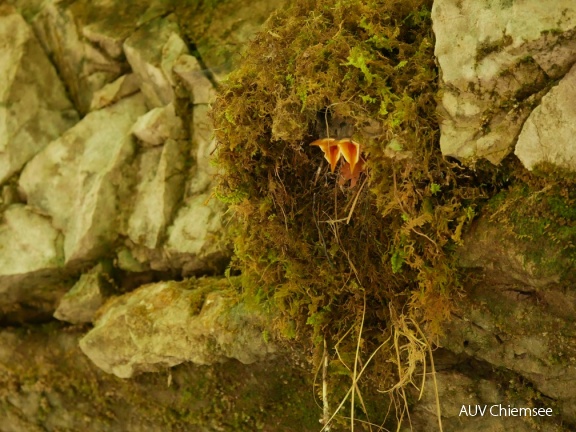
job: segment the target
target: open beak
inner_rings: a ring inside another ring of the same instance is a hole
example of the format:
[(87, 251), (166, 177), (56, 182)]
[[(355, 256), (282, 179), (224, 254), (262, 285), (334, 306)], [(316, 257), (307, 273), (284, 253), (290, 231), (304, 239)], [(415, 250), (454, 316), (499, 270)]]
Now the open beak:
[(336, 165), (341, 155), (341, 148), (339, 144), (335, 139), (331, 138), (323, 138), (325, 139), (320, 139), (313, 142), (309, 145), (319, 146), (322, 150), (324, 154), (325, 159), (329, 162), (331, 169), (332, 174), (336, 167)]
[(349, 139), (342, 139), (337, 142), (337, 146), (342, 154), (345, 160), (349, 163), (350, 167), (350, 172), (354, 174), (356, 164), (359, 162), (360, 156), (360, 144), (357, 143)]

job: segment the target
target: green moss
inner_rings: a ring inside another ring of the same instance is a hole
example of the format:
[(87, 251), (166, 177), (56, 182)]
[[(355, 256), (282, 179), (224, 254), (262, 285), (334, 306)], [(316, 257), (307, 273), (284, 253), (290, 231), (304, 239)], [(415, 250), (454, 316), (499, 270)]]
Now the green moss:
[[(480, 177), (490, 177), (495, 168), (481, 169), (472, 176), (457, 176), (456, 166), (443, 159), (438, 147), (438, 125), (435, 117), (437, 76), (430, 19), (430, 0), (405, 0), (400, 2), (347, 0), (338, 2), (297, 0), (287, 9), (274, 15), (246, 52), (238, 70), (231, 75), (214, 106), (215, 133), (219, 143), (217, 159), (221, 172), (217, 194), (231, 205), (234, 222), (230, 225), (235, 249), (233, 267), (241, 272), (243, 297), (261, 302), (276, 315), (274, 330), (314, 349), (311, 358), (318, 363), (326, 339), (332, 356), (336, 357), (335, 345), (348, 335), (338, 346), (339, 355), (355, 354), (360, 322), (365, 311), (360, 355), (365, 358), (396, 331), (417, 332), (403, 327), (407, 317), (433, 339), (452, 309), (451, 296), (461, 288), (451, 252), (472, 219), (478, 203), (490, 194), (476, 184)], [(339, 185), (340, 168), (332, 175), (319, 149), (308, 144), (326, 136), (351, 137), (360, 144), (366, 167), (355, 188)], [(394, 372), (388, 359), (397, 357), (389, 345), (367, 377), (384, 388), (394, 382)]]
[(535, 179), (530, 183), (519, 183), (508, 190), (500, 193), (494, 197), (486, 208), (488, 214), (493, 213), (492, 218), (507, 228), (514, 238), (521, 242), (528, 263), (532, 263), (535, 275), (546, 276), (572, 277), (573, 270), (576, 265), (576, 194), (570, 181), (554, 182), (549, 180)]
[(245, 366), (236, 361), (210, 366), (200, 366), (185, 364), (172, 368), (165, 373), (152, 373), (140, 375), (128, 380), (123, 380), (103, 372), (90, 362), (79, 349), (77, 339), (83, 334), (57, 323), (22, 330), (18, 334), (18, 343), (13, 345), (13, 362), (7, 363), (0, 377), (0, 412), (7, 413), (6, 418), (19, 418), (22, 414), (19, 403), (27, 406), (26, 419), (29, 428), (42, 427), (46, 422), (57, 423), (67, 430), (87, 430), (92, 429), (109, 430), (126, 430), (127, 425), (165, 431), (201, 430), (205, 429), (244, 432), (263, 430), (289, 431), (318, 431), (318, 418), (307, 373), (294, 367), (288, 358), (282, 357)]

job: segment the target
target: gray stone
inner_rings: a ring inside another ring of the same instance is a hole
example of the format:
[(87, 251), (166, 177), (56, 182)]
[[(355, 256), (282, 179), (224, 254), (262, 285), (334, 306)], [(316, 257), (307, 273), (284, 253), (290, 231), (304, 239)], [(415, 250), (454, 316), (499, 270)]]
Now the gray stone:
[(432, 12), (433, 26), (436, 37), (435, 51), (441, 70), (442, 101), (440, 105), (441, 125), (440, 143), (443, 154), (471, 163), (477, 159), (483, 158), (497, 164), (513, 150), (513, 145), (524, 122), (534, 106), (547, 91), (550, 80), (562, 77), (576, 60), (576, 42), (573, 36), (576, 31), (576, 5), (570, 0), (557, 1), (554, 8), (543, 7), (542, 1), (504, 2), (497, 0), (489, 0), (485, 2), (463, 2), (459, 0), (436, 0), (433, 5)]
[(195, 162), (188, 177), (187, 190), (187, 196), (192, 196), (195, 194), (202, 193), (208, 190), (216, 173), (216, 169), (211, 163), (211, 157), (216, 147), (216, 141), (213, 135), (213, 128), (211, 120), (209, 117), (209, 105), (196, 105), (193, 107), (192, 136), (192, 157)]
[(193, 104), (209, 104), (214, 102), (216, 95), (216, 91), (211, 81), (208, 79), (198, 61), (195, 57), (187, 54), (180, 56), (174, 65), (173, 70), (174, 73), (181, 78), (185, 86), (192, 95)]
[(134, 145), (130, 130), (135, 120), (145, 112), (144, 99), (140, 93), (109, 107), (90, 113), (60, 138), (49, 145), (28, 164), (21, 175), (20, 184), (31, 206), (44, 214), (51, 216), (55, 227), (63, 231), (65, 238), (64, 250), (66, 262), (91, 260), (99, 257), (117, 236), (118, 202), (118, 194), (130, 173), (124, 171), (125, 164), (133, 157)]
[[(205, 193), (191, 197), (185, 200), (185, 204), (178, 212), (173, 223), (169, 228), (164, 248), (172, 267), (181, 268), (184, 275), (191, 275), (201, 271), (212, 270), (218, 270), (231, 254), (227, 246), (223, 232), (222, 219), (224, 207), (218, 200), (209, 193)], [(162, 264), (157, 262), (152, 262), (152, 266), (160, 269), (164, 268)]]
[(249, 2), (242, 0), (230, 0), (214, 4), (211, 11), (207, 13), (194, 13), (187, 19), (189, 36), (194, 43), (205, 65), (209, 68), (215, 79), (219, 82), (225, 79), (228, 74), (233, 68), (240, 55), (242, 49), (256, 33), (273, 11), (285, 5), (287, 0), (257, 0)]
[(18, 303), (25, 303), (29, 304), (40, 303), (41, 306), (52, 307), (56, 300), (66, 291), (67, 285), (61, 282), (67, 276), (63, 270), (64, 259), (63, 246), (63, 236), (51, 224), (49, 219), (34, 213), (31, 209), (21, 204), (11, 205), (4, 213), (0, 227), (0, 311), (11, 305)]
[[(504, 394), (499, 388), (502, 384), (481, 379), (472, 379), (464, 373), (453, 371), (438, 371), (436, 375), (436, 387), (430, 374), (427, 378), (421, 399), (418, 389), (410, 388), (409, 392), (413, 400), (417, 401), (411, 411), (409, 420), (405, 422), (402, 432), (415, 431), (439, 431), (436, 403), (438, 397), (441, 404), (441, 418), (444, 431), (474, 432), (497, 431), (509, 430), (519, 432), (529, 432), (534, 430), (534, 419), (530, 416), (509, 416), (499, 415), (499, 404), (506, 408), (510, 405), (514, 407), (531, 408), (534, 404), (529, 400)], [(539, 418), (538, 425), (539, 430), (550, 432), (560, 432), (564, 429), (556, 425), (553, 417)], [(461, 409), (471, 409), (472, 415), (466, 415)], [(476, 407), (486, 411), (476, 413)], [(459, 369), (465, 369), (467, 365), (462, 365)]]
[(149, 269), (145, 266), (135, 257), (130, 249), (125, 246), (118, 251), (116, 255), (115, 266), (120, 269), (129, 272), (133, 273), (137, 273), (142, 272)]
[(244, 363), (251, 363), (265, 358), (276, 350), (274, 346), (265, 342), (262, 336), (260, 317), (245, 311), (241, 305), (235, 305), (234, 293), (225, 291), (206, 292), (208, 280), (204, 280), (202, 285), (196, 286), (193, 281), (175, 282), (163, 282), (144, 286), (109, 303), (95, 323), (95, 327), (80, 342), (81, 349), (99, 368), (122, 378), (128, 378), (139, 372), (152, 371), (190, 361), (199, 364), (211, 364), (234, 358)]
[(173, 103), (170, 103), (165, 106), (155, 108), (139, 118), (132, 129), (132, 133), (145, 145), (155, 146), (164, 144), (169, 139), (175, 140), (184, 138), (184, 134), (182, 120), (176, 115)]
[(85, 22), (97, 8), (94, 3), (78, 2), (72, 5), (56, 0), (49, 0), (42, 3), (42, 9), (32, 18), (32, 24), (45, 49), (53, 60), (77, 109), (83, 114), (88, 112), (93, 97), (93, 93), (122, 75), (124, 67), (122, 60), (116, 60), (81, 35), (80, 29), (84, 26)]
[[(488, 216), (484, 216), (474, 223), (473, 229), (465, 236), (463, 244), (458, 250), (459, 264), (474, 276), (466, 287), (466, 294), (458, 303), (458, 310), (444, 328), (445, 333), (440, 340), (441, 346), (455, 354), (460, 360), (473, 359), (483, 362), (491, 371), (495, 368), (516, 374), (523, 382), (527, 382), (547, 400), (554, 400), (560, 410), (563, 420), (572, 423), (576, 422), (575, 411), (569, 407), (576, 398), (576, 390), (571, 383), (576, 379), (576, 347), (573, 336), (573, 323), (576, 310), (576, 293), (570, 288), (573, 284), (574, 264), (570, 254), (554, 238), (554, 231), (542, 235), (537, 240), (513, 234), (505, 222), (490, 221)], [(507, 206), (518, 205), (520, 201), (508, 201)], [(529, 205), (521, 194), (516, 200), (523, 199), (522, 205)]]
[(169, 139), (163, 147), (146, 150), (141, 156), (140, 160), (139, 183), (137, 187), (137, 193), (131, 216), (128, 223), (128, 236), (135, 243), (151, 249), (156, 248), (161, 240), (166, 228), (172, 220), (176, 207), (182, 196), (184, 188), (185, 148), (184, 142)]
[(520, 134), (515, 149), (515, 154), (527, 169), (531, 170), (538, 164), (546, 162), (565, 169), (576, 171), (576, 144), (573, 140), (576, 136), (576, 108), (574, 104), (576, 97), (576, 66), (574, 66), (566, 76), (547, 95), (543, 97), (540, 105), (536, 107), (526, 121)]
[(179, 28), (173, 16), (156, 19), (151, 21), (140, 28), (125, 41), (124, 50), (127, 59), (133, 71), (139, 77), (141, 90), (146, 97), (149, 107), (160, 107), (171, 103), (174, 99), (172, 68), (180, 56), (188, 52), (187, 46), (182, 39), (178, 36)]
[(77, 122), (78, 117), (54, 68), (28, 25), (16, 11), (6, 4), (0, 6), (0, 78), (0, 154), (0, 184), (22, 168), (24, 164), (49, 143)]
[(138, 80), (135, 74), (132, 73), (127, 75), (123, 75), (112, 83), (106, 85), (100, 89), (95, 91), (90, 106), (90, 111), (92, 111), (103, 108), (117, 102), (121, 99), (138, 92), (139, 90)]
[(73, 287), (62, 297), (54, 314), (55, 319), (76, 324), (92, 322), (95, 313), (103, 304), (105, 299), (109, 294), (114, 283), (109, 274), (111, 269), (109, 265), (100, 263), (88, 272), (82, 275)]

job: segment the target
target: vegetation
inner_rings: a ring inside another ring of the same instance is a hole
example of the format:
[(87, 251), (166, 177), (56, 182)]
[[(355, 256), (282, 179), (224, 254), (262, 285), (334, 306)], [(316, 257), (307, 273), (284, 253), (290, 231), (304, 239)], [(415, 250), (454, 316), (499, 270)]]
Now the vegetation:
[[(451, 251), (462, 242), (462, 232), (474, 217), (479, 204), (504, 184), (508, 168), (465, 170), (443, 158), (438, 147), (438, 126), (436, 116), (437, 74), (430, 21), (431, 0), (386, 1), (382, 0), (297, 0), (286, 10), (275, 13), (244, 55), (239, 69), (231, 75), (212, 111), (219, 144), (217, 162), (222, 171), (217, 195), (230, 206), (235, 219), (231, 226), (235, 250), (232, 270), (241, 272), (243, 297), (276, 312), (275, 333), (311, 349), (311, 359), (318, 367), (324, 357), (329, 358), (328, 375), (332, 408), (346, 395), (357, 405), (349, 413), (364, 422), (401, 422), (405, 408), (398, 398), (406, 400), (402, 388), (415, 380), (416, 367), (424, 365), (443, 322), (449, 318), (461, 286)], [(349, 187), (343, 165), (332, 174), (319, 149), (308, 144), (326, 137), (350, 137), (360, 144), (366, 165), (355, 187)], [(388, 392), (397, 408), (397, 419), (387, 419), (380, 400), (379, 414), (370, 413), (355, 383), (362, 371), (366, 389)]]

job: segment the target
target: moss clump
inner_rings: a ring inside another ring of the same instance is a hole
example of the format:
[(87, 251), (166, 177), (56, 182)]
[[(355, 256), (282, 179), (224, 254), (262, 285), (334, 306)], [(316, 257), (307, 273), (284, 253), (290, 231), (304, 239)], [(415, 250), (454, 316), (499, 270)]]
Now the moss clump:
[[(326, 340), (334, 374), (352, 375), (358, 352), (364, 360), (381, 345), (369, 374), (372, 388), (387, 389), (398, 379), (398, 370), (426, 358), (426, 343), (418, 345), (417, 340), (433, 340), (452, 309), (451, 296), (460, 288), (450, 251), (461, 242), (462, 229), (474, 217), (476, 203), (489, 194), (474, 184), (476, 175), (458, 176), (459, 168), (442, 157), (438, 147), (438, 127), (435, 115), (436, 73), (430, 17), (431, 0), (342, 0), (337, 2), (296, 0), (289, 9), (273, 14), (263, 32), (255, 39), (218, 98), (212, 113), (219, 144), (217, 162), (223, 170), (217, 195), (231, 205), (237, 221), (234, 227), (235, 267), (241, 270), (244, 295), (279, 312), (275, 329), (284, 335), (314, 345), (313, 359), (318, 363)], [(341, 138), (349, 136), (361, 144), (366, 167), (355, 188), (339, 185), (339, 171), (332, 175), (318, 148), (308, 146), (313, 140), (335, 135)], [(333, 388), (338, 388), (338, 380), (334, 377)]]

